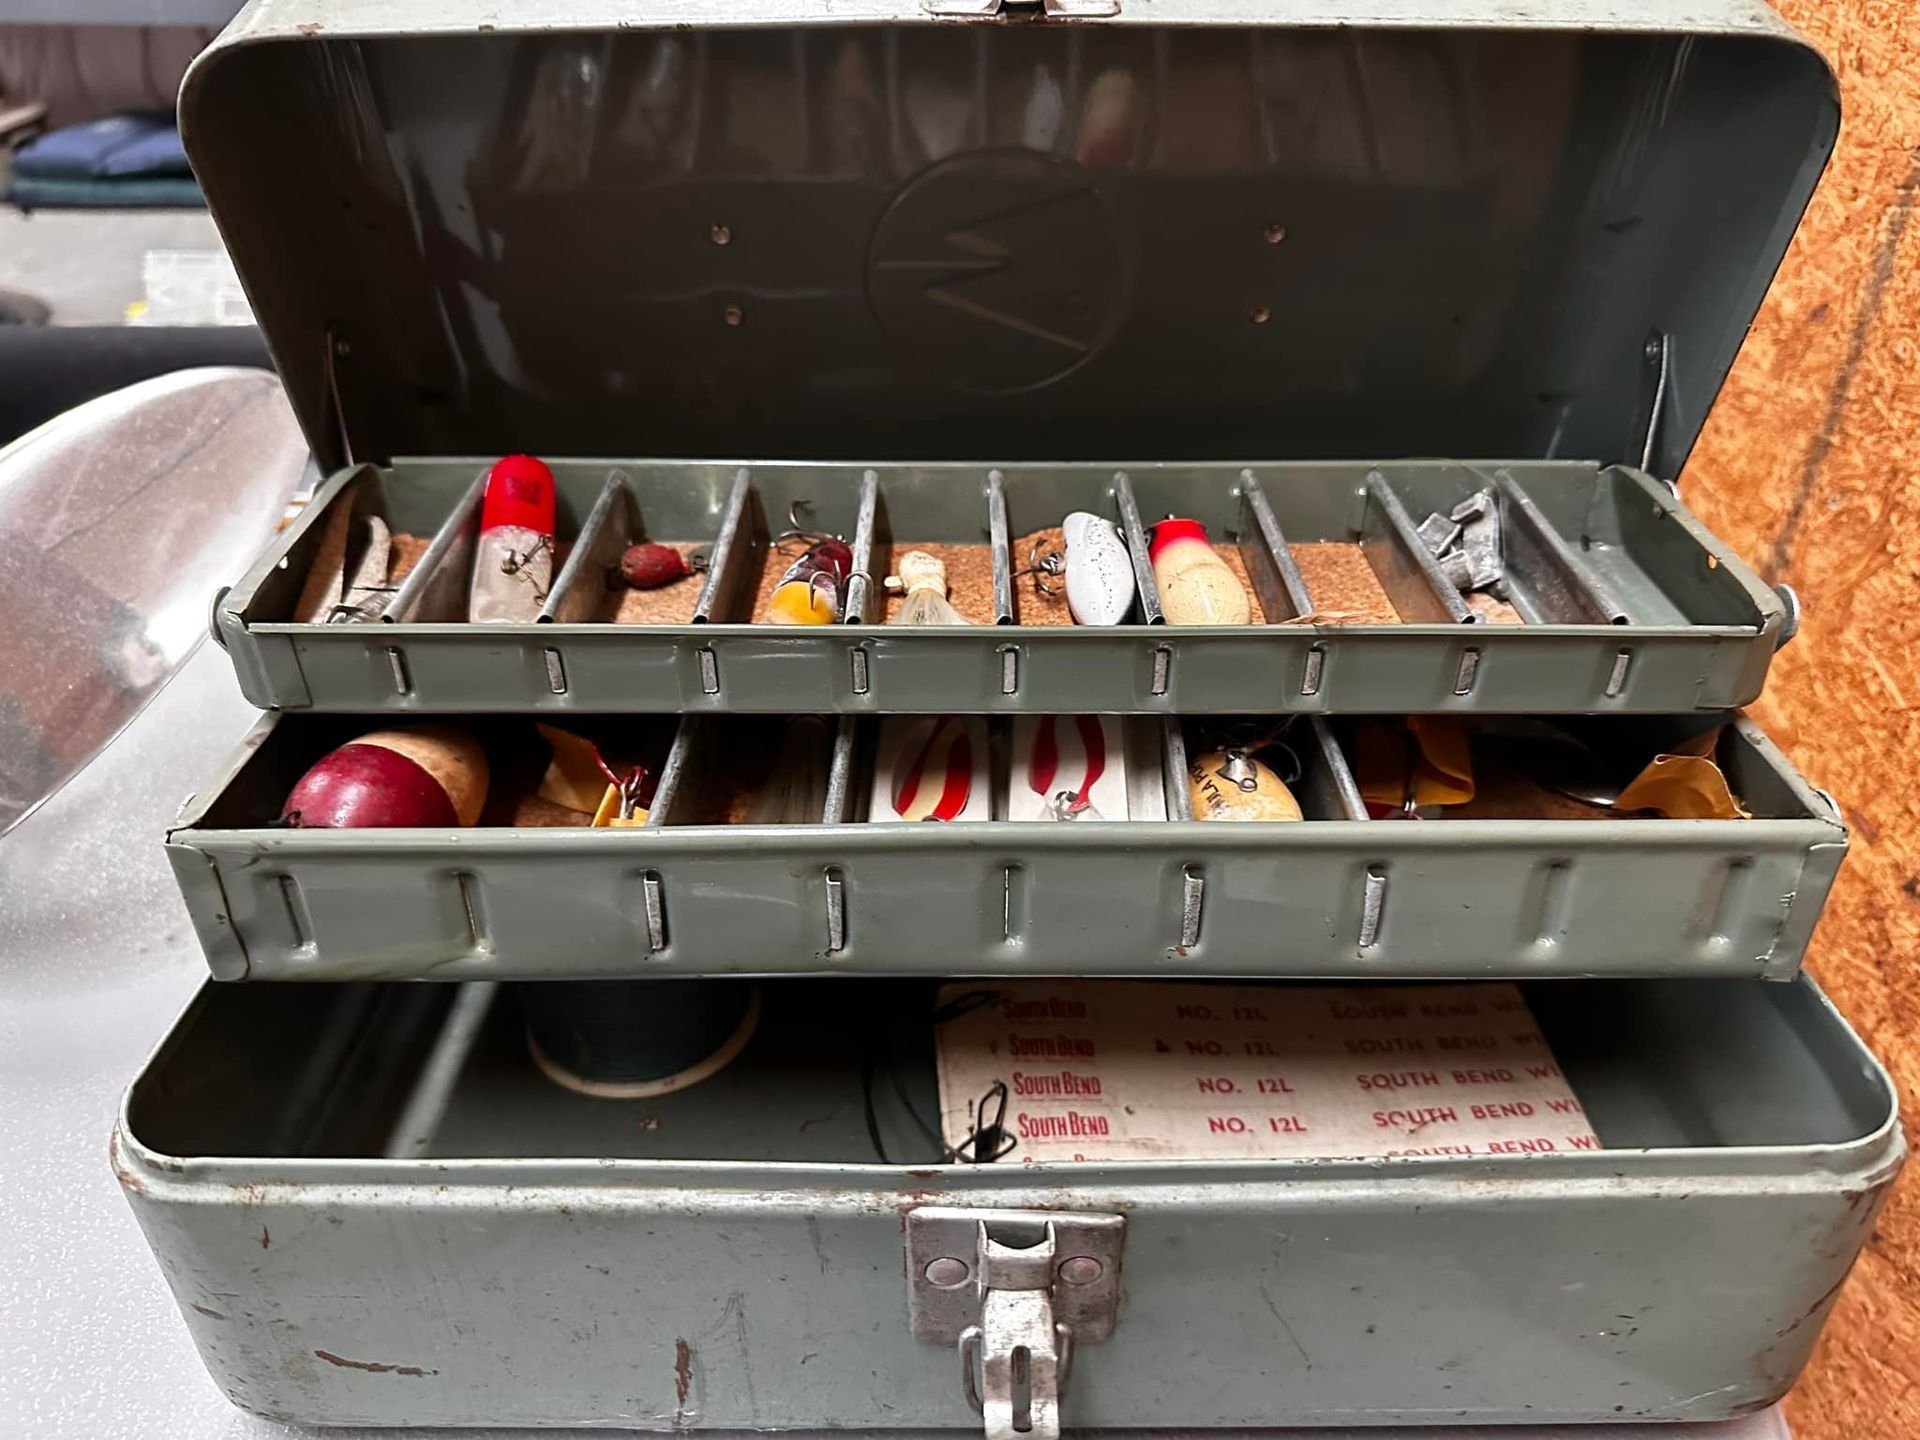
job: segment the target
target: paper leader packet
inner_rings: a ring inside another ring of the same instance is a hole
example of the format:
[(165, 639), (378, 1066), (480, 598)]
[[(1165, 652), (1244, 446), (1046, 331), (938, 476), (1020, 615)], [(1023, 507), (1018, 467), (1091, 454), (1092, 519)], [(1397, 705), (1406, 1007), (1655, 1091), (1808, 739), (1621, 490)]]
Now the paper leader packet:
[(937, 1027), (936, 1052), (942, 1134), (956, 1148), (971, 1138), (982, 1097), (997, 1080), (1008, 1087), (1005, 1126), (1016, 1144), (1000, 1163), (1120, 1160), (1338, 1158), (1536, 1154), (1600, 1149), (1600, 1143), (1517, 987), (1504, 983), (1375, 987), (1244, 986), (1117, 981), (1033, 981), (950, 984), (940, 992), (943, 1007), (971, 995), (990, 996)]

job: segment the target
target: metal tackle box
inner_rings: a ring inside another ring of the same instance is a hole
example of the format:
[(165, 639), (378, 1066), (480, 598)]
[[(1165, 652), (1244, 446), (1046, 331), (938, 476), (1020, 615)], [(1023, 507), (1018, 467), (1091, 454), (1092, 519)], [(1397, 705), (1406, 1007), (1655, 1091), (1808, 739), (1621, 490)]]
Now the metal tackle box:
[[(1753, 816), (1729, 821), (1640, 818), (1457, 818), (1414, 823), (1369, 818), (1348, 763), (1343, 722), (1303, 716), (1293, 728), (1303, 824), (1222, 824), (1192, 817), (1184, 720), (1133, 719), (1128, 762), (1163, 817), (1081, 825), (995, 820), (939, 825), (869, 819), (874, 719), (842, 717), (819, 824), (727, 823), (726, 782), (779, 747), (776, 716), (644, 717), (619, 723), (651, 736), (662, 777), (645, 829), (538, 828), (503, 822), (462, 829), (302, 829), (277, 824), (282, 803), (306, 767), (371, 724), (364, 716), (268, 716), (167, 836), (173, 867), (214, 976), (225, 979), (612, 977), (736, 972), (1511, 977), (1658, 974), (1781, 979), (1795, 974), (1847, 843), (1833, 800), (1809, 787), (1751, 721), (1738, 717), (1720, 733), (1718, 760)], [(516, 750), (546, 755), (527, 717), (466, 717), (495, 755), (496, 789), (507, 789)], [(1628, 753), (1701, 727), (1697, 716), (1593, 721), (1590, 733)]]
[[(933, 1091), (922, 981), (770, 982), (757, 1043), (709, 1082), (631, 1107), (561, 1091), (534, 1070), (513, 1026), (511, 985), (207, 986), (132, 1089), (113, 1146), (114, 1163), (209, 1369), (237, 1404), (276, 1418), (326, 1424), (582, 1424), (649, 1428), (974, 1427), (954, 1346), (984, 1297), (926, 1283), (935, 1260), (975, 1263), (983, 1234), (1011, 1251), (1048, 1233), (1057, 1261), (1095, 1260), (1095, 1283), (1026, 1289), (990, 1249), (983, 1282), (1075, 1324), (1064, 1417), (1076, 1429), (1719, 1418), (1767, 1405), (1798, 1373), (1904, 1153), (1892, 1085), (1808, 979), (1781, 985), (1648, 980), (1532, 985), (1526, 996), (1606, 1149), (1597, 1152), (1409, 1160), (947, 1165), (902, 1113)], [(1054, 1333), (1037, 1324), (1035, 1375)]]
[[(190, 153), (328, 483), (305, 515), (215, 607), (214, 625), (253, 701), (272, 709), (526, 711), (1639, 711), (1725, 710), (1752, 700), (1795, 612), (1692, 519), (1671, 488), (1822, 167), (1838, 124), (1834, 83), (1820, 57), (1755, 4), (1592, 0), (1524, 19), (1497, 5), (1449, 7), (1444, 17), (1320, 0), (1274, 14), (1233, 0), (798, 0), (763, 10), (557, 2), (503, 17), (484, 4), (378, 7), (258, 0), (189, 74), (180, 106)], [(839, 626), (754, 624), (753, 585), (789, 515), (847, 539), (876, 576), (893, 541), (961, 547), (982, 597), (964, 629), (891, 629), (858, 582)], [(560, 461), (558, 539), (570, 552), (536, 625), (467, 625), (460, 598), (479, 513), (476, 476), (508, 449)], [(1131, 623), (1103, 628), (1034, 624), (1027, 537), (1077, 508), (1107, 516), (1126, 536), (1142, 588)], [(303, 578), (339, 506), (434, 542), (376, 620), (297, 622)], [(1142, 528), (1171, 512), (1196, 518), (1244, 567), (1258, 624), (1165, 625)], [(1416, 526), (1481, 491), (1498, 507), (1513, 623), (1491, 623), (1437, 570)], [(713, 567), (669, 623), (612, 624), (605, 575), (628, 536), (712, 544)]]
[[(1553, 9), (1227, 0), (777, 0), (760, 6), (255, 0), (189, 74), (180, 109), (189, 149), (326, 481), (272, 549), (214, 604), (213, 629), (265, 719), (168, 832), (169, 856), (216, 981), (203, 988), (127, 1096), (112, 1160), (211, 1373), (240, 1406), (297, 1422), (706, 1428), (985, 1427), (993, 1439), (1144, 1428), (1711, 1419), (1768, 1405), (1793, 1381), (1905, 1155), (1892, 1085), (1799, 967), (1847, 838), (1838, 813), (1742, 715), (1797, 613), (1689, 515), (1673, 484), (1824, 163), (1838, 120), (1832, 74), (1799, 37), (1747, 0), (1571, 0)], [(1069, 975), (1249, 979), (1285, 1006), (1303, 979), (1515, 980), (1601, 1148), (1377, 1158), (967, 1163), (929, 1123), (944, 978)], [(644, 825), (538, 824), (492, 793), (476, 826), (353, 831), (279, 823), (308, 766), (397, 715), (456, 726), (493, 778), (541, 773), (540, 724), (622, 739), (657, 780)], [(1661, 820), (1516, 807), (1384, 820), (1362, 739), (1400, 716), (1522, 750), (1543, 725), (1612, 766), (1693, 745), (1749, 818)], [(737, 1000), (725, 1062), (685, 1088), (617, 1102), (539, 1047), (539, 1007), (675, 991)], [(551, 462), (557, 491), (555, 575), (536, 623), (465, 622), (486, 467), (523, 451)], [(1113, 823), (1035, 824), (1012, 815), (1014, 737), (1051, 715), (1117, 726), (1128, 809)], [(969, 725), (993, 800), (950, 825), (876, 819), (890, 725)], [(1285, 737), (1299, 824), (1196, 821), (1189, 763), (1231, 723)], [(1068, 511), (1111, 520), (1138, 596), (1125, 624), (1064, 625), (1040, 561)], [(1170, 625), (1146, 533), (1165, 516), (1195, 519), (1249, 598), (1248, 626)], [(373, 517), (411, 546), (374, 616), (301, 621), (322, 548)], [(838, 624), (760, 623), (787, 531), (844, 539), (853, 568)], [(828, 737), (824, 795), (797, 825), (753, 821), (741, 780), (796, 715)], [(966, 627), (888, 625), (894, 559), (922, 545), (945, 553)], [(706, 550), (706, 570), (634, 624), (613, 565), (636, 538)], [(1463, 586), (1439, 536), (1457, 513), (1498, 531), (1499, 605)]]

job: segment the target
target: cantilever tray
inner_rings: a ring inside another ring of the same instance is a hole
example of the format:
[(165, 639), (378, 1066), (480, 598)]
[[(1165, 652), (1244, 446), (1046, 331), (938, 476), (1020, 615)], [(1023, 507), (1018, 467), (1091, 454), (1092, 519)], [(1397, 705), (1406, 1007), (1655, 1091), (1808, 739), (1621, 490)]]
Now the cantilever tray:
[[(1784, 603), (1697, 522), (1668, 487), (1633, 469), (1564, 462), (964, 466), (556, 462), (565, 561), (537, 625), (474, 625), (463, 621), (484, 462), (446, 460), (361, 468), (335, 477), (287, 534), (216, 607), (216, 634), (233, 655), (246, 695), (264, 708), (375, 711), (1345, 712), (1677, 712), (1734, 708), (1758, 695), (1772, 652), (1787, 635)], [(966, 628), (890, 628), (880, 587), (856, 577), (842, 625), (791, 628), (753, 622), (762, 579), (788, 562), (771, 543), (791, 518), (848, 538), (863, 577), (881, 577), (905, 547), (942, 545), (952, 578), (975, 598)], [(379, 619), (297, 624), (291, 614), (328, 517), (347, 505), (434, 540)], [(1077, 509), (1109, 516), (1128, 539), (1144, 596), (1129, 623), (1105, 628), (1064, 625), (1028, 575), (1032, 536)], [(1254, 604), (1249, 626), (1188, 628), (1163, 623), (1143, 532), (1174, 512), (1201, 520), (1217, 544), (1232, 549)], [(1502, 517), (1511, 605), (1493, 622), (1445, 581), (1414, 527), (1480, 491), (1494, 496)], [(708, 546), (712, 570), (678, 583), (678, 623), (618, 624), (620, 552), (639, 537)]]
[[(1408, 821), (1366, 819), (1338, 723), (1306, 716), (1291, 739), (1300, 764), (1301, 823), (1243, 824), (1191, 820), (1182, 722), (1134, 720), (1134, 768), (1163, 784), (1162, 819), (1069, 824), (1040, 822), (868, 823), (873, 720), (842, 720), (820, 824), (733, 824), (725, 797), (743, 757), (769, 759), (780, 734), (772, 717), (641, 718), (664, 767), (647, 829), (601, 830), (498, 824), (446, 831), (281, 829), (272, 824), (295, 780), (318, 756), (372, 725), (356, 717), (284, 716), (266, 718), (221, 775), (186, 808), (168, 839), (171, 860), (214, 975), (225, 979), (484, 978), (806, 972), (1458, 977), (1659, 974), (1780, 979), (1795, 973), (1846, 845), (1833, 803), (1809, 787), (1750, 722), (1738, 718), (1720, 735), (1718, 761), (1754, 818), (1741, 820), (1585, 818), (1468, 818)], [(524, 717), (479, 717), (472, 726), (497, 757), (510, 757), (533, 733)], [(1643, 721), (1597, 721), (1621, 742), (1698, 730), (1697, 718)]]

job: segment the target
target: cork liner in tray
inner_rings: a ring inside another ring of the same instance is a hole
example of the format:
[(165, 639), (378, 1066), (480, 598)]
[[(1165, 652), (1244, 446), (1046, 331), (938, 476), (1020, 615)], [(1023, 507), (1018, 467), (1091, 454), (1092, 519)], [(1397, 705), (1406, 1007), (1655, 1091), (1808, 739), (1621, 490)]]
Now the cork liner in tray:
[[(599, 611), (592, 618), (594, 622), (633, 625), (686, 625), (692, 622), (707, 575), (703, 570), (691, 573), (658, 588), (635, 589), (620, 583), (611, 585)], [(685, 557), (711, 549), (707, 542), (660, 542)]]
[[(1290, 543), (1289, 548), (1315, 603), (1311, 623), (1331, 625), (1394, 625), (1405, 623), (1360, 546), (1349, 541)], [(971, 623), (990, 626), (994, 621), (992, 548), (984, 543), (896, 541), (874, 546), (871, 612), (882, 623), (891, 622), (905, 595), (885, 589), (884, 581), (903, 552), (923, 549), (946, 566), (949, 602)], [(1042, 591), (1028, 571), (1033, 555), (1064, 551), (1063, 530), (1056, 525), (1022, 534), (1009, 544), (1009, 559), (1016, 576), (1013, 586), (1014, 624), (1032, 626), (1066, 626), (1074, 624), (1060, 577), (1048, 579), (1050, 594)], [(700, 590), (695, 576), (657, 592), (630, 592), (617, 617), (625, 623), (674, 624), (689, 621)], [(785, 573), (802, 552), (798, 545), (768, 547), (757, 579), (751, 613), (752, 624), (768, 623), (770, 600)], [(1268, 623), (1238, 545), (1218, 542), (1212, 547), (1247, 592), (1254, 625)], [(1523, 618), (1513, 606), (1491, 595), (1473, 594), (1462, 598), (1490, 623), (1521, 624)], [(685, 553), (697, 547), (675, 546)]]

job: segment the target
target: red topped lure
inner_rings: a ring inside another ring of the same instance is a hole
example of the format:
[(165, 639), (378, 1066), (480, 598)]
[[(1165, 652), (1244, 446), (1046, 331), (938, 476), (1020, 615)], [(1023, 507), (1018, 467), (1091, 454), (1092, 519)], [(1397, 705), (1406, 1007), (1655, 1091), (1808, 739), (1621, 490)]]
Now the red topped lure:
[(488, 473), (482, 505), (481, 527), (473, 564), (468, 619), (484, 623), (531, 623), (537, 619), (549, 593), (553, 576), (556, 495), (552, 473), (545, 463), (528, 455), (511, 455), (496, 463)]

